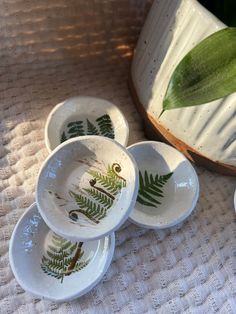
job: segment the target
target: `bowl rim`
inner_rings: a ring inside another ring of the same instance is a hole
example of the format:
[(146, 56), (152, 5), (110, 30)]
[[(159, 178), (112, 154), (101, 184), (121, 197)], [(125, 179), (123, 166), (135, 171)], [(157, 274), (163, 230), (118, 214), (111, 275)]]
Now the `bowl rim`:
[[(200, 193), (200, 188), (198, 176), (195, 169), (194, 168), (190, 161), (185, 157), (183, 153), (182, 153), (172, 146), (160, 141), (143, 141), (141, 142), (135, 143), (127, 147), (128, 152), (131, 148), (144, 145), (144, 146), (152, 144), (153, 145), (159, 145), (165, 147), (174, 151), (181, 156), (190, 167), (196, 182), (196, 191), (192, 201), (192, 205), (185, 211), (183, 213), (180, 217), (168, 223), (164, 224), (150, 224), (143, 222), (138, 221), (132, 217), (132, 211), (129, 217), (129, 220), (133, 223), (144, 228), (160, 230), (160, 229), (164, 229), (172, 227), (184, 221), (192, 212), (196, 206)], [(135, 203), (133, 211), (136, 211), (135, 207)], [(161, 154), (163, 158), (165, 157)]]
[[(26, 281), (21, 279), (18, 274), (19, 272), (19, 267), (15, 267), (14, 256), (14, 251), (13, 246), (15, 241), (18, 241), (16, 237), (17, 232), (19, 227), (26, 217), (28, 215), (36, 209), (39, 213), (36, 201), (29, 206), (21, 216), (15, 226), (10, 239), (9, 246), (9, 260), (11, 269), (14, 275), (16, 280), (25, 291), (30, 293), (36, 297), (49, 300), (56, 302), (61, 302), (70, 301), (83, 295), (87, 293), (97, 285), (101, 280), (104, 275), (107, 271), (112, 261), (114, 255), (115, 245), (115, 233), (113, 232), (107, 236), (106, 236), (109, 240), (109, 246), (107, 256), (103, 268), (101, 272), (99, 272), (99, 276), (88, 286), (83, 290), (72, 293), (68, 296), (63, 298), (52, 298), (44, 295), (36, 291), (26, 284)], [(42, 222), (45, 223), (45, 221)]]
[(69, 101), (77, 99), (79, 100), (82, 99), (88, 99), (102, 101), (105, 103), (108, 103), (116, 109), (119, 113), (122, 118), (123, 128), (125, 132), (125, 135), (124, 140), (121, 144), (126, 147), (128, 143), (129, 137), (129, 125), (122, 111), (113, 103), (106, 99), (105, 99), (98, 97), (78, 95), (79, 96), (73, 96), (66, 99), (55, 105), (48, 115), (47, 119), (45, 124), (44, 133), (45, 144), (48, 151), (50, 153), (57, 148), (56, 146), (53, 150), (52, 145), (50, 139), (50, 135), (49, 128), (52, 122), (55, 115), (60, 108), (64, 107), (64, 111), (67, 112), (65, 104)]
[[(40, 214), (47, 225), (52, 230), (57, 234), (73, 241), (84, 241), (84, 242), (92, 240), (97, 240), (102, 238), (119, 229), (122, 224), (128, 219), (131, 212), (135, 205), (139, 187), (138, 172), (138, 168), (135, 159), (127, 149), (115, 140), (106, 137), (94, 135), (79, 136), (81, 137), (72, 138), (66, 141), (55, 148), (51, 153), (44, 161), (39, 171), (36, 183), (36, 193), (35, 197), (37, 206)], [(98, 138), (102, 141), (107, 141), (112, 143), (118, 146), (121, 151), (128, 157), (133, 165), (134, 174), (134, 178), (132, 198), (130, 203), (128, 207), (124, 212), (122, 217), (119, 222), (113, 227), (96, 236), (89, 237), (77, 236), (69, 234), (59, 229), (50, 221), (45, 213), (45, 211), (41, 208), (40, 204), (39, 193), (39, 188), (42, 174), (43, 170), (47, 167), (48, 162), (56, 155), (58, 151), (63, 149), (67, 146), (74, 142), (79, 142), (84, 141), (89, 139), (92, 140), (97, 140)]]

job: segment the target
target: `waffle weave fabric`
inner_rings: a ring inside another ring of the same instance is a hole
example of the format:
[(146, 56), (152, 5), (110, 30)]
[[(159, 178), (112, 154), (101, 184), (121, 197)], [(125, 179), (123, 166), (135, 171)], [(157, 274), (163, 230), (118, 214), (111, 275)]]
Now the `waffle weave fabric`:
[(116, 249), (112, 264), (102, 281), (88, 294), (73, 302), (60, 304), (38, 299), (23, 291), (14, 278), (9, 265), (8, 250), (10, 236), (19, 217), (34, 200), (35, 183), (40, 166), (48, 154), (44, 142), (44, 127), (48, 113), (56, 104), (71, 96), (84, 95), (104, 98), (116, 104), (126, 116), (130, 127), (130, 136), (129, 145), (145, 139), (141, 121), (132, 102), (127, 86), (127, 80), (132, 53), (151, 1), (139, 0), (57, 0), (45, 1), (0, 0), (1, 49), (0, 82), (0, 276), (0, 313), (31, 313), (95, 314), (128, 313), (136, 314), (153, 313), (236, 313), (236, 235), (235, 214), (233, 206), (233, 195), (235, 187), (235, 178), (225, 177), (197, 167), (200, 183), (200, 199), (196, 208), (190, 218), (182, 224), (168, 230), (156, 231), (143, 229), (127, 222), (116, 234)]

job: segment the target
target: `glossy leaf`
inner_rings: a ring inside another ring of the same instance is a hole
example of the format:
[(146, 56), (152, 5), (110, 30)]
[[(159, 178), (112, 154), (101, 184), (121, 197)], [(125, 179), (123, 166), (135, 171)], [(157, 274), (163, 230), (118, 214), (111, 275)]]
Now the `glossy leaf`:
[(172, 75), (167, 90), (163, 103), (163, 111), (171, 109), (198, 105), (210, 102), (217, 99), (224, 97), (236, 91), (236, 28), (226, 28), (211, 35), (202, 41), (185, 56), (179, 64)]

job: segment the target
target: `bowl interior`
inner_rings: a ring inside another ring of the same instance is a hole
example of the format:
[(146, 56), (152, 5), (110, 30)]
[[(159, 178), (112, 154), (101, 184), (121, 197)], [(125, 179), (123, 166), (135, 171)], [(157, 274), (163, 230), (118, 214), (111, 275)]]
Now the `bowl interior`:
[(170, 146), (163, 143), (155, 142), (145, 142), (131, 146), (128, 150), (135, 157), (139, 170), (139, 182), (140, 186), (137, 201), (130, 217), (133, 221), (144, 226), (155, 227), (165, 227), (173, 225), (179, 222), (189, 214), (195, 206), (198, 195), (198, 178), (190, 162), (180, 153), (175, 149)]
[(35, 204), (23, 217), (18, 224), (11, 241), (10, 252), (10, 259), (12, 268), (16, 278), (23, 288), (37, 296), (43, 297), (57, 301), (68, 300), (85, 293), (101, 278), (101, 274), (105, 272), (110, 263), (114, 247), (114, 239), (107, 237), (100, 240), (87, 242), (72, 242), (61, 237), (52, 232), (44, 222), (39, 213)]
[(68, 238), (86, 240), (99, 238), (119, 227), (122, 222), (127, 219), (130, 212), (135, 201), (138, 187), (137, 176), (137, 170), (132, 158), (121, 145), (109, 139), (98, 136), (85, 136), (78, 139), (73, 139), (63, 145), (54, 152), (44, 165), (39, 176), (37, 190), (37, 201), (41, 214), (50, 228), (59, 234)]
[(114, 105), (106, 100), (90, 97), (73, 97), (57, 105), (49, 116), (46, 128), (46, 143), (50, 151), (54, 149), (63, 142), (73, 137), (87, 135), (99, 135), (114, 139), (123, 145), (126, 146), (128, 139), (128, 125), (121, 111)]

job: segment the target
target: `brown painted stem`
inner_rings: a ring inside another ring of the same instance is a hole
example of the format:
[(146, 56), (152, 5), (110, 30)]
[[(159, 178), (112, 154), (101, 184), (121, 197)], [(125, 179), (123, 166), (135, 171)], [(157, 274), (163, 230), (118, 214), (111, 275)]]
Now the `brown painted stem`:
[(116, 173), (121, 171), (121, 167), (118, 163), (114, 163), (113, 165), (112, 163), (112, 169), (115, 174), (117, 177), (125, 182), (126, 182), (126, 179), (125, 179), (119, 175), (117, 174), (119, 173)]
[(112, 195), (108, 192), (101, 188), (96, 186), (95, 183), (96, 185), (96, 179), (93, 179), (89, 181), (89, 182), (91, 186), (92, 187), (104, 194), (105, 194), (113, 200), (115, 199), (113, 195)]
[(69, 276), (72, 273), (75, 266), (81, 254), (81, 250), (83, 243), (84, 242), (79, 242), (77, 249), (73, 258), (72, 259), (72, 260), (69, 266), (68, 267), (67, 272), (66, 270), (65, 276)]

